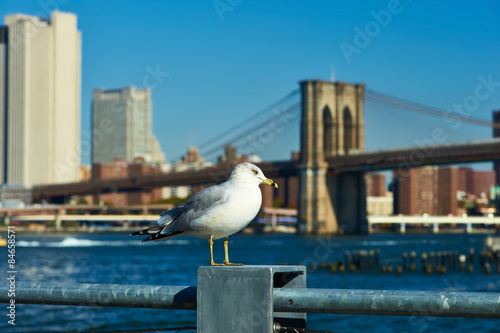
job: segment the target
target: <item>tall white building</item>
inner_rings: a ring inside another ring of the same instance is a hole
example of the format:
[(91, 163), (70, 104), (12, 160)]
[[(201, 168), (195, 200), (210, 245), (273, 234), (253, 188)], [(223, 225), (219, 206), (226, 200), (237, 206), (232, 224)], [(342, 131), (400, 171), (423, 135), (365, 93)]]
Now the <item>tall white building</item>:
[(0, 168), (2, 183), (29, 187), (39, 184), (74, 182), (79, 180), (80, 158), (80, 119), (81, 35), (77, 28), (77, 17), (72, 14), (54, 11), (49, 20), (37, 17), (19, 14), (5, 16), (5, 26), (0, 29)]
[(108, 163), (117, 158), (132, 162), (137, 158), (142, 158), (146, 163), (161, 162), (164, 158), (158, 143), (152, 133), (152, 111), (151, 92), (150, 88), (138, 89), (131, 86), (112, 90), (98, 89), (94, 90), (92, 108), (93, 144), (92, 163)]

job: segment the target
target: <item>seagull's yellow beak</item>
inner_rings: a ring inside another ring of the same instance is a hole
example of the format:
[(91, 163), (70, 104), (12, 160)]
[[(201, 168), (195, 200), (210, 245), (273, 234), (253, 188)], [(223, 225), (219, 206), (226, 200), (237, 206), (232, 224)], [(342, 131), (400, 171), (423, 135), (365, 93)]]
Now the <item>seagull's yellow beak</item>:
[(278, 188), (278, 184), (273, 181), (274, 180), (269, 179), (265, 179), (261, 181), (263, 182), (263, 183), (268, 185), (273, 186), (276, 188)]

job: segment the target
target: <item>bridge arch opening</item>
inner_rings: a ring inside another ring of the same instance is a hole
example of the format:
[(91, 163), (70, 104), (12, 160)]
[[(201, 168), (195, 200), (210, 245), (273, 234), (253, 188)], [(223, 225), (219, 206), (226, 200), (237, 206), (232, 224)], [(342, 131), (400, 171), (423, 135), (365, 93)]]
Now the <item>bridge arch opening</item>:
[(354, 145), (353, 134), (353, 122), (351, 110), (346, 106), (343, 111), (344, 129), (344, 150), (345, 154), (348, 154), (351, 149), (352, 149)]
[(324, 156), (329, 156), (333, 155), (334, 145), (334, 129), (332, 112), (327, 105), (323, 110), (323, 150)]

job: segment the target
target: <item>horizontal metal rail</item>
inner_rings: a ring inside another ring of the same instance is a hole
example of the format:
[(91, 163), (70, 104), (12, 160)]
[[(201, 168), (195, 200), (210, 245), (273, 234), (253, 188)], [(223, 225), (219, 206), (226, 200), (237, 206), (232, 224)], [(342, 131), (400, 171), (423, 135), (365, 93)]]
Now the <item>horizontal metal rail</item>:
[(500, 293), (418, 291), (390, 290), (360, 290), (338, 289), (300, 289), (284, 288), (273, 291), (274, 311), (347, 314), (379, 315), (412, 316), (453, 317), (478, 318), (500, 318)]
[[(279, 312), (293, 312), (347, 314), (415, 316), (488, 318), (500, 318), (500, 293), (462, 292), (362, 290), (332, 289), (277, 288), (273, 292), (274, 311)], [(27, 282), (16, 282), (15, 289), (15, 304), (38, 304), (88, 306), (177, 309), (196, 310), (197, 287), (104, 284)], [(9, 282), (0, 282), (0, 303), (9, 303), (12, 298), (8, 296)]]
[[(122, 307), (139, 308), (185, 309), (196, 310), (196, 287), (178, 286), (127, 285), (109, 284), (65, 283), (43, 282), (15, 282), (15, 304), (22, 304), (68, 305), (77, 306)], [(9, 303), (12, 297), (8, 297), (9, 288), (12, 289), (9, 282), (0, 282), (0, 303)]]

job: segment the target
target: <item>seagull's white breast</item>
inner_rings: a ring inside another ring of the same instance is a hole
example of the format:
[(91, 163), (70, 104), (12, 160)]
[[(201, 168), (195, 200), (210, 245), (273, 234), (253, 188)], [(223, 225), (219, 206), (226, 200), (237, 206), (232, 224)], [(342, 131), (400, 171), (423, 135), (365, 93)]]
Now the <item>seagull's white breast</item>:
[(256, 216), (260, 209), (262, 201), (262, 196), (259, 187), (254, 184), (242, 184), (231, 182), (226, 182), (224, 188), (226, 195), (221, 204), (209, 210), (202, 216), (190, 223), (190, 227), (192, 236), (203, 238), (207, 238), (213, 235), (213, 239), (217, 239), (229, 236), (243, 229)]

